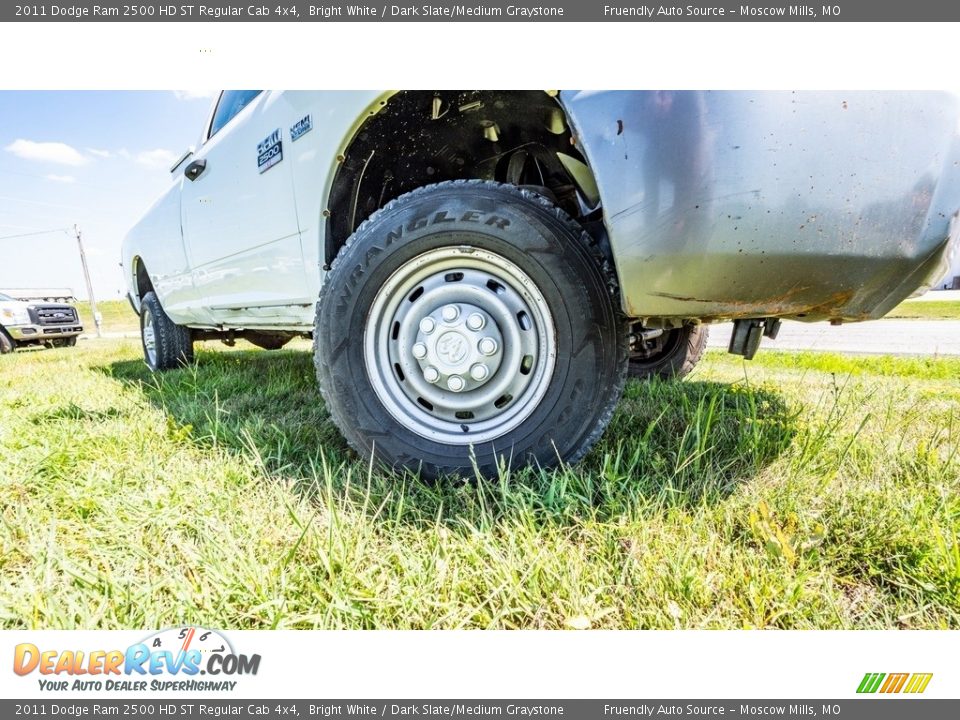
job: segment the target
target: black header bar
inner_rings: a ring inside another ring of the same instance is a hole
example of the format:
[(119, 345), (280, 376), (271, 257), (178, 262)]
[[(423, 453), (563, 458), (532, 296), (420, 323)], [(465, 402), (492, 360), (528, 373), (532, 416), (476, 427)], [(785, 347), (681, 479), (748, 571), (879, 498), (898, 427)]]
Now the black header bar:
[(627, 3), (614, 0), (531, 0), (464, 2), (445, 0), (381, 2), (359, 2), (283, 0), (257, 3), (217, 0), (209, 3), (99, 0), (67, 0), (62, 2), (13, 3), (0, 5), (0, 21), (7, 22), (393, 22), (397, 21), (624, 22), (943, 22), (960, 20), (960, 4), (933, 0), (828, 0), (829, 4), (772, 2), (682, 2), (677, 4)]

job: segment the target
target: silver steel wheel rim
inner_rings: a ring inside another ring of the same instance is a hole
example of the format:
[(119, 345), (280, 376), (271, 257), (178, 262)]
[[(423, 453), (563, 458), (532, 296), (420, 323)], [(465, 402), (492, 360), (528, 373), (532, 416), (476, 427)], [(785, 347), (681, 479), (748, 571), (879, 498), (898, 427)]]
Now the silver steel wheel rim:
[(144, 349), (148, 362), (152, 365), (156, 365), (156, 336), (152, 314), (149, 309), (144, 308), (143, 331), (142, 330)]
[(389, 413), (399, 422), (418, 435), (441, 443), (460, 445), (487, 442), (510, 432), (527, 419), (541, 401), (552, 377), (556, 359), (555, 327), (547, 302), (532, 280), (516, 265), (500, 255), (467, 245), (431, 250), (405, 263), (390, 277), (374, 298), (365, 324), (364, 345), (365, 367), (374, 391)]

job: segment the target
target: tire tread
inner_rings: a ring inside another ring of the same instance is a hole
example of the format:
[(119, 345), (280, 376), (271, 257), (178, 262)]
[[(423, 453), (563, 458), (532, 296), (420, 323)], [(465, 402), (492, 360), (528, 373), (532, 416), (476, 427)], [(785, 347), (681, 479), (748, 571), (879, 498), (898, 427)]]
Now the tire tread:
[(150, 291), (141, 299), (141, 337), (142, 327), (143, 308), (149, 309), (154, 319), (154, 324), (156, 344), (156, 366), (151, 366), (145, 352), (145, 359), (153, 371), (164, 371), (178, 368), (191, 364), (194, 360), (194, 346), (191, 332), (189, 328), (177, 324), (172, 321), (163, 309), (154, 291)]
[[(571, 464), (580, 461), (597, 442), (610, 422), (621, 397), (627, 378), (629, 350), (629, 323), (621, 309), (618, 280), (612, 261), (603, 251), (599, 243), (577, 222), (543, 195), (532, 190), (485, 180), (454, 180), (417, 188), (392, 200), (365, 219), (339, 250), (331, 266), (331, 270), (344, 260), (368, 226), (378, 221), (380, 217), (420, 197), (455, 189), (487, 191), (535, 205), (542, 211), (546, 210), (579, 239), (579, 246), (586, 260), (595, 264), (601, 272), (610, 301), (614, 334), (617, 374), (591, 427), (581, 434), (576, 444), (560, 461)], [(314, 338), (314, 360), (322, 397), (328, 409), (334, 406), (331, 395), (333, 388), (322, 379), (329, 373), (321, 357), (321, 309), (331, 289), (331, 282), (323, 282), (317, 305)], [(331, 412), (331, 417), (351, 446), (362, 456), (368, 451), (351, 440), (352, 430), (336, 412)]]

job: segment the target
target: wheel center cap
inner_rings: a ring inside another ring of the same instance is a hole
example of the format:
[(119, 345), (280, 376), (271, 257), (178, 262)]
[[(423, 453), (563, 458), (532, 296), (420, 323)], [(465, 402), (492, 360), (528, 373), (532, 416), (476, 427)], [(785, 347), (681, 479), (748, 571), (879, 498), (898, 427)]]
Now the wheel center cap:
[(441, 304), (417, 321), (417, 332), (409, 351), (418, 364), (424, 380), (428, 383), (455, 393), (468, 392), (484, 385), (496, 374), (503, 357), (503, 336), (492, 316), (482, 308), (471, 303), (454, 301)]
[(439, 338), (436, 345), (436, 350), (437, 354), (442, 361), (448, 365), (453, 366), (458, 366), (463, 362), (468, 353), (468, 341), (461, 333), (454, 331), (448, 331)]

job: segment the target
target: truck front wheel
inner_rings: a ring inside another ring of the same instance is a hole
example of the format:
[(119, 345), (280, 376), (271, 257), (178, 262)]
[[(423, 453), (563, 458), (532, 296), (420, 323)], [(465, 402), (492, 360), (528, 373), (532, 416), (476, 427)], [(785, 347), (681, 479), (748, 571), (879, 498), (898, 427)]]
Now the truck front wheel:
[(146, 364), (153, 372), (173, 369), (192, 363), (194, 358), (193, 342), (189, 328), (175, 324), (164, 311), (155, 293), (151, 291), (142, 297), (140, 314), (142, 345)]
[(14, 352), (15, 348), (15, 345), (11, 338), (7, 335), (4, 329), (0, 326), (0, 354), (6, 354)]
[(323, 285), (316, 321), (315, 358), (321, 389), (332, 418), (355, 449), (393, 468), (414, 470), (429, 478), (450, 474), (495, 476), (500, 466), (534, 463), (545, 467), (578, 461), (601, 435), (617, 404), (625, 379), (629, 335), (627, 322), (619, 313), (615, 277), (599, 250), (580, 226), (538, 193), (484, 181), (456, 181), (425, 187), (394, 200), (361, 225), (340, 252)]

